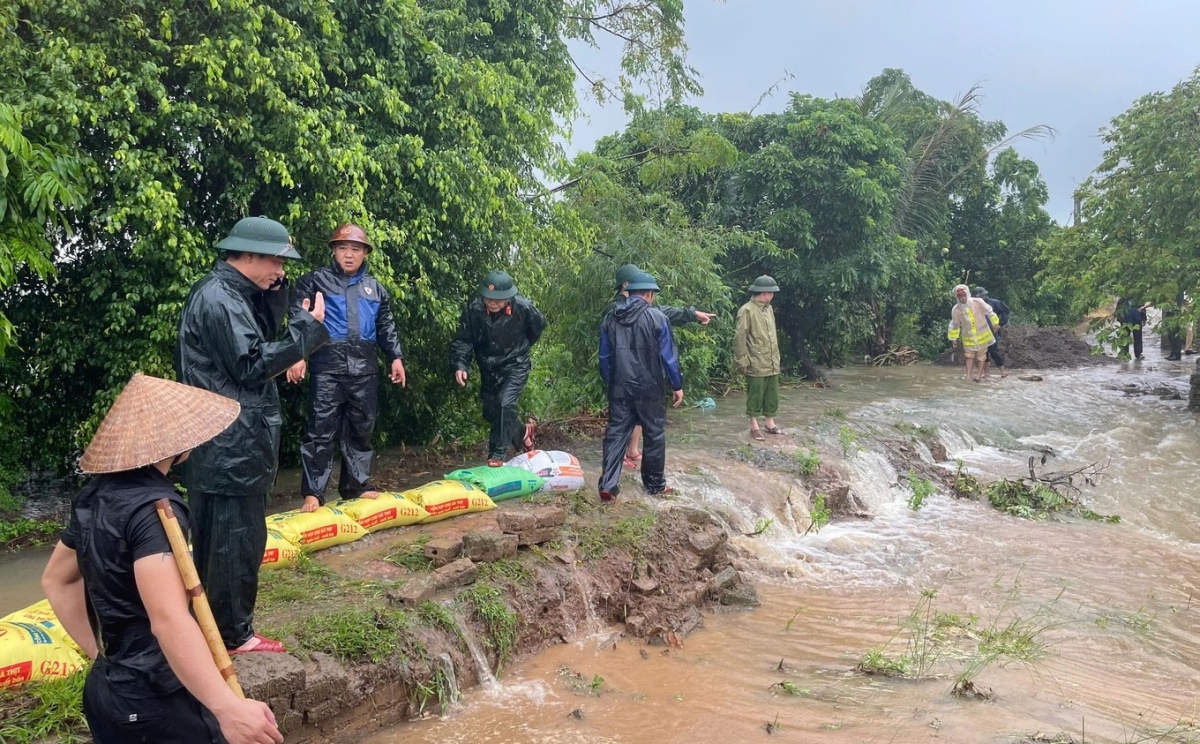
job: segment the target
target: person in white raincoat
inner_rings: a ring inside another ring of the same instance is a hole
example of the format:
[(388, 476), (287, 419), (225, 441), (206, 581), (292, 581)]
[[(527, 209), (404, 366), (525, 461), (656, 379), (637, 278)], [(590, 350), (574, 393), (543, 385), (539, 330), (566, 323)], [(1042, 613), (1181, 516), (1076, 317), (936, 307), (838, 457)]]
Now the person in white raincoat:
[[(966, 285), (960, 284), (953, 289), (957, 302), (952, 309), (948, 332), (948, 338), (956, 350), (961, 340), (965, 361), (966, 376), (974, 381), (979, 382), (987, 356), (988, 347), (996, 342), (992, 327), (999, 324), (999, 319), (990, 305), (980, 298), (971, 297), (970, 290)], [(977, 365), (979, 372), (973, 373)]]

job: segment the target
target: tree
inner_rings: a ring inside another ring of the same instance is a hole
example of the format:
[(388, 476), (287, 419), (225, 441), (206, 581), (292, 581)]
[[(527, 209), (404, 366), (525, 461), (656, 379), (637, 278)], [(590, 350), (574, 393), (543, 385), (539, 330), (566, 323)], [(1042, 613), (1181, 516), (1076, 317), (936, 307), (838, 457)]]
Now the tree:
[[(1073, 309), (1081, 315), (1112, 300), (1114, 296), (1132, 297), (1164, 306), (1176, 306), (1182, 297), (1196, 298), (1200, 278), (1200, 123), (1200, 67), (1168, 92), (1155, 92), (1139, 99), (1101, 134), (1107, 150), (1096, 172), (1078, 189), (1083, 225), (1056, 233), (1044, 253), (1047, 264), (1044, 276), (1055, 285), (1073, 294)], [(1177, 329), (1197, 319), (1200, 309), (1194, 302), (1167, 320), (1168, 329)]]

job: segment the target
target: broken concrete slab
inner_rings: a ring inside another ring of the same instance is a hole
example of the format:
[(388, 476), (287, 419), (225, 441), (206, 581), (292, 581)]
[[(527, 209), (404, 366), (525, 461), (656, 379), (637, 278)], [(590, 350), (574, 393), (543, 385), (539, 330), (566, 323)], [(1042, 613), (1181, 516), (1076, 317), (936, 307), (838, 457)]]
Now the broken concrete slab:
[(463, 546), (463, 538), (459, 536), (448, 536), (432, 539), (424, 545), (424, 555), (432, 560), (436, 566), (443, 566), (457, 559), (461, 555)]
[(434, 576), (438, 590), (467, 586), (475, 581), (478, 575), (478, 570), (474, 562), (469, 558), (461, 558), (455, 561), (435, 570)]
[(516, 535), (497, 532), (472, 532), (463, 536), (463, 555), (475, 562), (489, 562), (516, 557), (519, 541)]

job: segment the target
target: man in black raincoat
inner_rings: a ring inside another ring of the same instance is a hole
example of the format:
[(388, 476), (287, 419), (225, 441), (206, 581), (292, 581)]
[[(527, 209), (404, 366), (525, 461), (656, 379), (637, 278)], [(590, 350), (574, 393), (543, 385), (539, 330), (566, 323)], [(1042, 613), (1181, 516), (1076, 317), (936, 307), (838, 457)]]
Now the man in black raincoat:
[(321, 294), (296, 315), (280, 338), (288, 303), (284, 266), (285, 259), (299, 259), (285, 227), (263, 216), (242, 219), (216, 247), (225, 253), (210, 272), (193, 286), (183, 310), (179, 330), (177, 368), (179, 381), (239, 401), (242, 410), (233, 425), (211, 440), (195, 448), (181, 471), (192, 511), (195, 562), (225, 644), (234, 652), (283, 650), (282, 644), (255, 634), (252, 624), (260, 566), (267, 539), (265, 519), (266, 497), (275, 480), (282, 418), (275, 378), (328, 341)]
[[(381, 350), (388, 361), (390, 382), (404, 386), (406, 379), (401, 346), (386, 290), (367, 270), (366, 259), (374, 248), (362, 228), (348, 223), (337, 228), (328, 241), (333, 254), (333, 262), (298, 279), (292, 298), (291, 318), (303, 313), (302, 303), (320, 292), (325, 298), (326, 313), (324, 323), (331, 339), (311, 357), (310, 414), (301, 444), (303, 512), (313, 511), (325, 503), (327, 488), (332, 475), (335, 440), (340, 440), (341, 464), (338, 489), (341, 498), (375, 497), (378, 493), (369, 483), (373, 457), (371, 441), (378, 411), (378, 355)], [(288, 371), (287, 380), (299, 383), (310, 364), (301, 360)]]
[(489, 272), (479, 289), (479, 295), (468, 302), (461, 314), (456, 335), (450, 346), (450, 367), (457, 383), (465, 387), (472, 355), (479, 367), (481, 379), (480, 395), (484, 417), (490, 425), (488, 465), (501, 466), (511, 444), (519, 451), (534, 449), (532, 421), (522, 429), (517, 406), (531, 370), (530, 350), (540, 337), (545, 327), (544, 315), (526, 298), (518, 296), (513, 280), (505, 271)]
[(678, 408), (683, 400), (683, 384), (676, 346), (666, 314), (652, 306), (658, 287), (655, 278), (644, 272), (635, 276), (626, 287), (630, 297), (605, 318), (601, 326), (599, 358), (600, 373), (606, 388), (609, 405), (609, 418), (603, 442), (603, 462), (599, 488), (601, 501), (612, 501), (618, 494), (625, 449), (636, 424), (643, 428), (645, 446), (641, 471), (643, 484), (649, 494), (660, 494), (668, 491), (664, 475), (666, 446), (666, 410), (663, 387), (664, 378), (673, 390), (673, 405)]
[[(680, 307), (676, 306), (659, 306), (658, 308), (667, 318), (672, 327), (681, 326), (693, 322), (707, 325), (717, 314), (699, 311), (693, 306)], [(602, 321), (623, 304), (628, 296), (627, 285), (634, 277), (644, 272), (636, 265), (627, 264), (620, 267), (615, 273), (616, 287), (616, 294), (602, 317)], [(641, 426), (635, 426), (629, 441), (623, 461), (624, 467), (634, 468), (638, 466), (642, 458), (639, 448), (641, 433)]]

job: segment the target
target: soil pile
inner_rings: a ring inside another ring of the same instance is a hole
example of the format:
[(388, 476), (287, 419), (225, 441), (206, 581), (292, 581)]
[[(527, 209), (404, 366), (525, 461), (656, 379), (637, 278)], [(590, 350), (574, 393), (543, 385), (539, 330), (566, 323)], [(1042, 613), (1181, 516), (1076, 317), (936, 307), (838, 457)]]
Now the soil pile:
[[(1005, 328), (1000, 344), (1000, 351), (1007, 367), (1017, 369), (1041, 369), (1066, 368), (1111, 363), (1115, 360), (1111, 357), (1092, 354), (1093, 347), (1068, 327), (1047, 327), (1013, 326)], [(963, 358), (960, 350), (951, 361), (953, 350), (949, 349), (938, 356), (934, 363), (941, 365), (962, 365)]]

